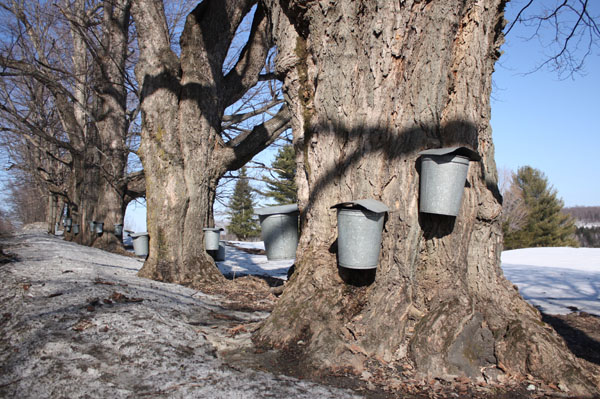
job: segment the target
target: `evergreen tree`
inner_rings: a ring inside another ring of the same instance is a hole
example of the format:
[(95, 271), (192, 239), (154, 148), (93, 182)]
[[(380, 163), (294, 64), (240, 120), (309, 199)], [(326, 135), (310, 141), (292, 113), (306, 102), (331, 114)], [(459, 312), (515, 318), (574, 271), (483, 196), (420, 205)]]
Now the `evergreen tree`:
[(231, 233), (237, 236), (239, 239), (244, 240), (250, 238), (260, 236), (260, 228), (257, 221), (253, 218), (254, 214), (254, 209), (253, 190), (249, 182), (246, 172), (246, 167), (240, 168), (240, 174), (235, 186), (233, 195), (230, 201), (230, 209), (229, 214), (231, 219), (227, 229)]
[(562, 200), (558, 199), (556, 190), (549, 186), (547, 178), (540, 170), (528, 166), (520, 167), (514, 176), (512, 184), (520, 190), (528, 212), (527, 219), (521, 229), (511, 231), (504, 226), (504, 241), (505, 249), (552, 246), (578, 246), (574, 234), (576, 229), (573, 219), (567, 214), (562, 213), (563, 204)]
[(297, 187), (295, 181), (296, 170), (295, 153), (293, 146), (290, 143), (280, 148), (272, 164), (272, 167), (277, 175), (277, 178), (265, 178), (268, 190), (264, 194), (266, 197), (273, 198), (277, 204), (283, 205), (288, 204), (293, 204), (297, 202)]

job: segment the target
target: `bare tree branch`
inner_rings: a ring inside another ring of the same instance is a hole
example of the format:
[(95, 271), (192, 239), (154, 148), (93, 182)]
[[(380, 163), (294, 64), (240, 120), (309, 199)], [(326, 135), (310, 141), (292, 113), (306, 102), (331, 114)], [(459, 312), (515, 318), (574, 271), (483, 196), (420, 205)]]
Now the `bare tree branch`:
[(276, 140), (279, 135), (289, 127), (291, 116), (287, 105), (283, 105), (280, 109), (276, 116), (261, 124), (254, 127), (251, 132), (238, 135), (235, 139), (229, 141), (226, 145), (228, 149), (225, 161), (228, 170), (235, 170), (240, 168), (246, 164), (252, 157), (257, 152), (257, 148), (264, 148)]
[(247, 91), (257, 83), (259, 74), (264, 66), (264, 61), (272, 44), (270, 32), (270, 24), (266, 16), (262, 3), (259, 3), (254, 15), (254, 18), (249, 38), (241, 53), (239, 60), (230, 72), (225, 76), (223, 88), (227, 104), (232, 104), (242, 97)]

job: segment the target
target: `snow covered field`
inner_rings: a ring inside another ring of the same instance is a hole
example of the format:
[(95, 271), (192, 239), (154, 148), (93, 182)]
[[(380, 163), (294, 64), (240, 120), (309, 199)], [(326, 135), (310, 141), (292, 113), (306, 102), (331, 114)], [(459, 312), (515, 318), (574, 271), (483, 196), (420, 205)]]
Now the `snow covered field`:
[(531, 248), (506, 251), (502, 252), (502, 267), (507, 278), (513, 283), (519, 287), (519, 291), (526, 300), (547, 314), (567, 314), (573, 311), (583, 311), (600, 316), (600, 248), (560, 248)]
[[(217, 262), (219, 269), (223, 274), (235, 276), (236, 275), (268, 275), (286, 280), (287, 278), (287, 271), (294, 262), (293, 260), (268, 261), (266, 255), (251, 254), (237, 249), (232, 246), (226, 246), (226, 254), (225, 261), (221, 262)], [(264, 250), (264, 242), (251, 242), (231, 241), (230, 243), (238, 247), (246, 248)]]

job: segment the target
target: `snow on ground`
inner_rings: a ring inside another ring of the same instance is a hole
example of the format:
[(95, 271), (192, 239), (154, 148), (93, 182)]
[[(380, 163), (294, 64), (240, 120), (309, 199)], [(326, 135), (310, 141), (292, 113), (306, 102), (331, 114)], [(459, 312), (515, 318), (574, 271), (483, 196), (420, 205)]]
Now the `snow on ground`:
[[(135, 275), (143, 263), (139, 258), (121, 256), (67, 242), (38, 230), (29, 230), (3, 241), (9, 252), (16, 254), (20, 260), (0, 266), (0, 397), (106, 397), (117, 398), (152, 397), (187, 398), (253, 398), (276, 397), (313, 398), (349, 398), (360, 397), (353, 392), (250, 369), (229, 363), (218, 356), (222, 350), (241, 350), (251, 345), (249, 332), (231, 337), (231, 330), (243, 325), (249, 330), (268, 315), (263, 312), (243, 312), (226, 309), (222, 300), (184, 287), (139, 278)], [(537, 248), (507, 251), (502, 254), (502, 267), (507, 278), (517, 285), (525, 299), (550, 314), (567, 313), (576, 308), (600, 316), (600, 249)], [(255, 255), (227, 246), (225, 262), (217, 262), (222, 273), (263, 274), (284, 278), (292, 261), (268, 262), (265, 255)], [(261, 250), (262, 243), (235, 243), (235, 245)]]
[(506, 251), (502, 252), (502, 266), (505, 275), (511, 282), (519, 287), (519, 291), (526, 300), (544, 312), (550, 314), (567, 314), (576, 310), (588, 312), (600, 316), (600, 248), (571, 248), (561, 247), (559, 248), (531, 248)]
[(287, 272), (294, 262), (294, 260), (288, 260), (268, 261), (266, 255), (251, 254), (237, 249), (232, 245), (244, 248), (253, 249), (260, 249), (264, 250), (264, 242), (254, 242), (230, 241), (226, 243), (231, 245), (226, 246), (226, 252), (225, 261), (221, 262), (217, 262), (219, 269), (223, 274), (236, 276), (236, 274), (245, 275), (251, 274), (254, 275), (268, 275), (282, 279), (287, 280)]
[(232, 338), (231, 330), (243, 324), (248, 330), (267, 315), (263, 312), (242, 312), (226, 309), (219, 298), (206, 295), (185, 287), (138, 278), (136, 274), (142, 265), (141, 259), (121, 256), (67, 242), (39, 231), (24, 231), (13, 238), (3, 240), (8, 252), (18, 255), (18, 261), (0, 265), (0, 397), (29, 398), (139, 398), (263, 398), (267, 397), (300, 398), (358, 398), (355, 393), (288, 377), (254, 370), (227, 362), (219, 357), (220, 350), (242, 348), (250, 345), (250, 333), (242, 333)]
[[(519, 287), (520, 294), (529, 302), (544, 312), (550, 314), (567, 314), (573, 311), (583, 311), (600, 316), (600, 248), (529, 248), (502, 252), (502, 266), (506, 278)], [(222, 273), (265, 274), (287, 280), (287, 271), (294, 261), (268, 261), (265, 255), (250, 254), (228, 246), (225, 262), (217, 262)], [(264, 249), (264, 242), (246, 242), (232, 241), (231, 244), (250, 249)]]

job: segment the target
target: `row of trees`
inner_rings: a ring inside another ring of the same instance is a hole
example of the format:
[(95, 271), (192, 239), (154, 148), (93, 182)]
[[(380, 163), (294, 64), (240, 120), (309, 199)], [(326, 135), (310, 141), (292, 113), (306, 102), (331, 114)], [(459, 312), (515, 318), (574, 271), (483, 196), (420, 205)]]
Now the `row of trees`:
[[(130, 149), (127, 145), (132, 133), (131, 127), (135, 118), (133, 94), (137, 89), (129, 74), (131, 61), (130, 6), (128, 1), (89, 2), (77, 0), (70, 2), (51, 2), (47, 4), (31, 1), (1, 2), (0, 7), (4, 28), (0, 61), (3, 79), (0, 89), (0, 105), (3, 145), (9, 156), (10, 167), (28, 176), (28, 180), (45, 189), (48, 216), (58, 214), (50, 209), (67, 204), (70, 216), (81, 226), (82, 235), (66, 237), (86, 244), (109, 248), (119, 246), (111, 226), (122, 221), (127, 202), (143, 193), (143, 174), (128, 174), (127, 163)], [(86, 221), (103, 220), (107, 231), (101, 238), (89, 232)], [(54, 229), (54, 220), (49, 220), (50, 229)]]
[[(195, 6), (193, 1), (157, 3), (152, 5), (165, 23), (155, 28), (155, 14), (147, 20), (138, 17), (138, 31), (132, 23), (131, 12), (148, 6), (128, 1), (53, 1), (41, 6), (37, 1), (1, 2), (0, 11), (6, 26), (0, 63), (3, 68), (2, 100), (0, 106), (3, 144), (13, 175), (34, 184), (42, 193), (51, 231), (64, 208), (80, 227), (83, 234), (65, 237), (86, 244), (115, 249), (120, 246), (120, 239), (113, 234), (112, 225), (122, 223), (127, 202), (146, 193), (145, 179), (157, 180), (132, 163), (136, 150), (146, 165), (157, 164), (155, 159), (145, 151), (152, 140), (140, 141), (140, 118), (162, 107), (147, 97), (156, 98), (153, 87), (163, 87), (144, 71), (138, 80), (133, 72), (134, 65), (140, 70), (149, 64), (144, 57), (155, 53), (145, 47), (154, 40), (164, 51), (168, 46), (171, 56), (164, 62), (172, 67), (180, 54), (184, 61), (192, 64), (186, 77), (176, 72), (170, 88), (178, 91), (182, 80), (203, 70), (212, 72), (202, 92), (193, 80), (181, 94), (191, 105), (196, 97), (206, 101), (212, 91), (212, 100), (206, 104), (213, 114), (201, 118), (217, 144), (227, 147), (222, 151), (204, 151), (215, 156), (187, 157), (203, 160), (202, 169), (211, 162), (219, 167), (202, 177), (186, 182), (206, 190), (207, 195), (196, 192), (183, 193), (175, 207), (181, 210), (180, 204), (191, 203), (193, 224), (208, 225), (212, 224), (212, 204), (217, 183), (224, 172), (238, 168), (252, 156), (273, 141), (286, 126), (285, 108), (269, 122), (265, 123), (265, 113), (281, 104), (266, 62), (271, 47), (264, 14), (252, 8), (256, 2), (248, 1), (233, 9), (219, 10), (202, 6), (196, 8), (197, 14), (211, 15), (222, 11), (221, 22), (235, 14), (230, 30), (205, 39), (219, 38), (219, 43), (202, 44), (195, 40), (176, 42), (174, 33), (184, 28), (181, 21)], [(182, 178), (176, 175), (181, 161), (169, 158), (161, 174), (170, 184), (182, 184)], [(189, 136), (190, 145), (184, 145), (184, 140), (173, 140), (193, 153), (202, 152), (197, 144), (205, 141), (189, 129), (186, 134), (175, 132), (176, 136)], [(182, 34), (194, 36), (193, 29), (204, 28), (217, 21), (205, 17), (205, 21), (190, 21)], [(88, 231), (87, 221), (102, 220), (106, 232), (100, 237)], [(198, 68), (198, 62), (185, 57), (199, 51), (211, 51), (211, 58)], [(181, 116), (176, 116), (183, 126), (203, 126)], [(250, 34), (247, 42), (233, 40), (236, 33), (243, 35), (244, 28)], [(165, 159), (171, 150), (162, 142), (158, 158)], [(215, 98), (216, 89), (230, 93), (228, 98)], [(158, 126), (160, 138), (164, 129), (173, 130), (175, 126)], [(156, 190), (147, 197), (149, 201), (159, 200)], [(251, 21), (242, 24), (245, 17)]]
[[(1, 63), (9, 78), (29, 77), (47, 93), (48, 110), (34, 127), (34, 143), (41, 138), (52, 144), (38, 147), (42, 153), (68, 172), (69, 201), (85, 219), (109, 215), (99, 204), (118, 202), (128, 193), (130, 179), (121, 175), (122, 143), (132, 121), (122, 102), (127, 66), (120, 56), (135, 54), (135, 75), (141, 124), (139, 154), (144, 168), (151, 252), (139, 275), (198, 287), (226, 282), (200, 244), (202, 228), (214, 224), (212, 209), (218, 182), (227, 171), (236, 170), (292, 125), (298, 201), (302, 227), (295, 272), (270, 316), (254, 335), (256, 343), (291, 349), (316, 371), (329, 368), (362, 370), (370, 364), (399, 367), (406, 364), (420, 376), (444, 378), (461, 374), (476, 379), (499, 374), (532, 375), (580, 392), (597, 392), (593, 381), (554, 333), (541, 323), (538, 311), (526, 304), (499, 270), (499, 256), (502, 249), (501, 197), (498, 189), (490, 124), (491, 77), (503, 38), (505, 0), (451, 1), (370, 1), (204, 0), (191, 8), (180, 31), (170, 29), (167, 3), (153, 0), (105, 0), (90, 9), (88, 1), (55, 8), (70, 31), (24, 62), (18, 46), (5, 46)], [(418, 213), (418, 152), (426, 148), (463, 145), (478, 151), (482, 160), (471, 164), (461, 212), (456, 219)], [(388, 204), (391, 210), (383, 232), (380, 262), (375, 274), (338, 269), (336, 258), (336, 217), (330, 205), (358, 198), (374, 198)], [(225, 112), (261, 81), (280, 79), (283, 97), (233, 117)], [(60, 57), (47, 57), (58, 43), (82, 44), (86, 57), (72, 57), (72, 73), (64, 76)], [(14, 39), (35, 37), (37, 24), (29, 24), (20, 2), (7, 6), (20, 29)], [(252, 20), (247, 39), (233, 58), (227, 58), (245, 15)], [(578, 23), (591, 21), (584, 1), (566, 9), (579, 13)], [(270, 113), (251, 127), (236, 127), (232, 124), (265, 112)], [(14, 121), (30, 128), (32, 118), (16, 106)], [(129, 11), (135, 24), (134, 40), (130, 40)], [(108, 176), (119, 177), (106, 188), (101, 180)], [(42, 48), (30, 38), (22, 48)], [(272, 66), (267, 62), (275, 45), (277, 50)], [(174, 32), (180, 32), (179, 46), (173, 46)], [(123, 51), (131, 41), (136, 51)], [(99, 58), (92, 63), (83, 62), (97, 54)], [(101, 77), (90, 86), (89, 76)], [(40, 67), (41, 71), (27, 69), (28, 64)], [(97, 20), (85, 19), (90, 15), (103, 16)]]
[(591, 247), (600, 248), (600, 207), (589, 206), (585, 207), (578, 206), (574, 207), (565, 208), (565, 212), (573, 217), (576, 221), (577, 229), (575, 234), (581, 246), (586, 247)]
[(569, 214), (574, 218), (579, 221), (579, 224), (583, 224), (596, 225), (600, 224), (600, 206), (576, 206), (574, 207), (565, 208), (565, 212)]

